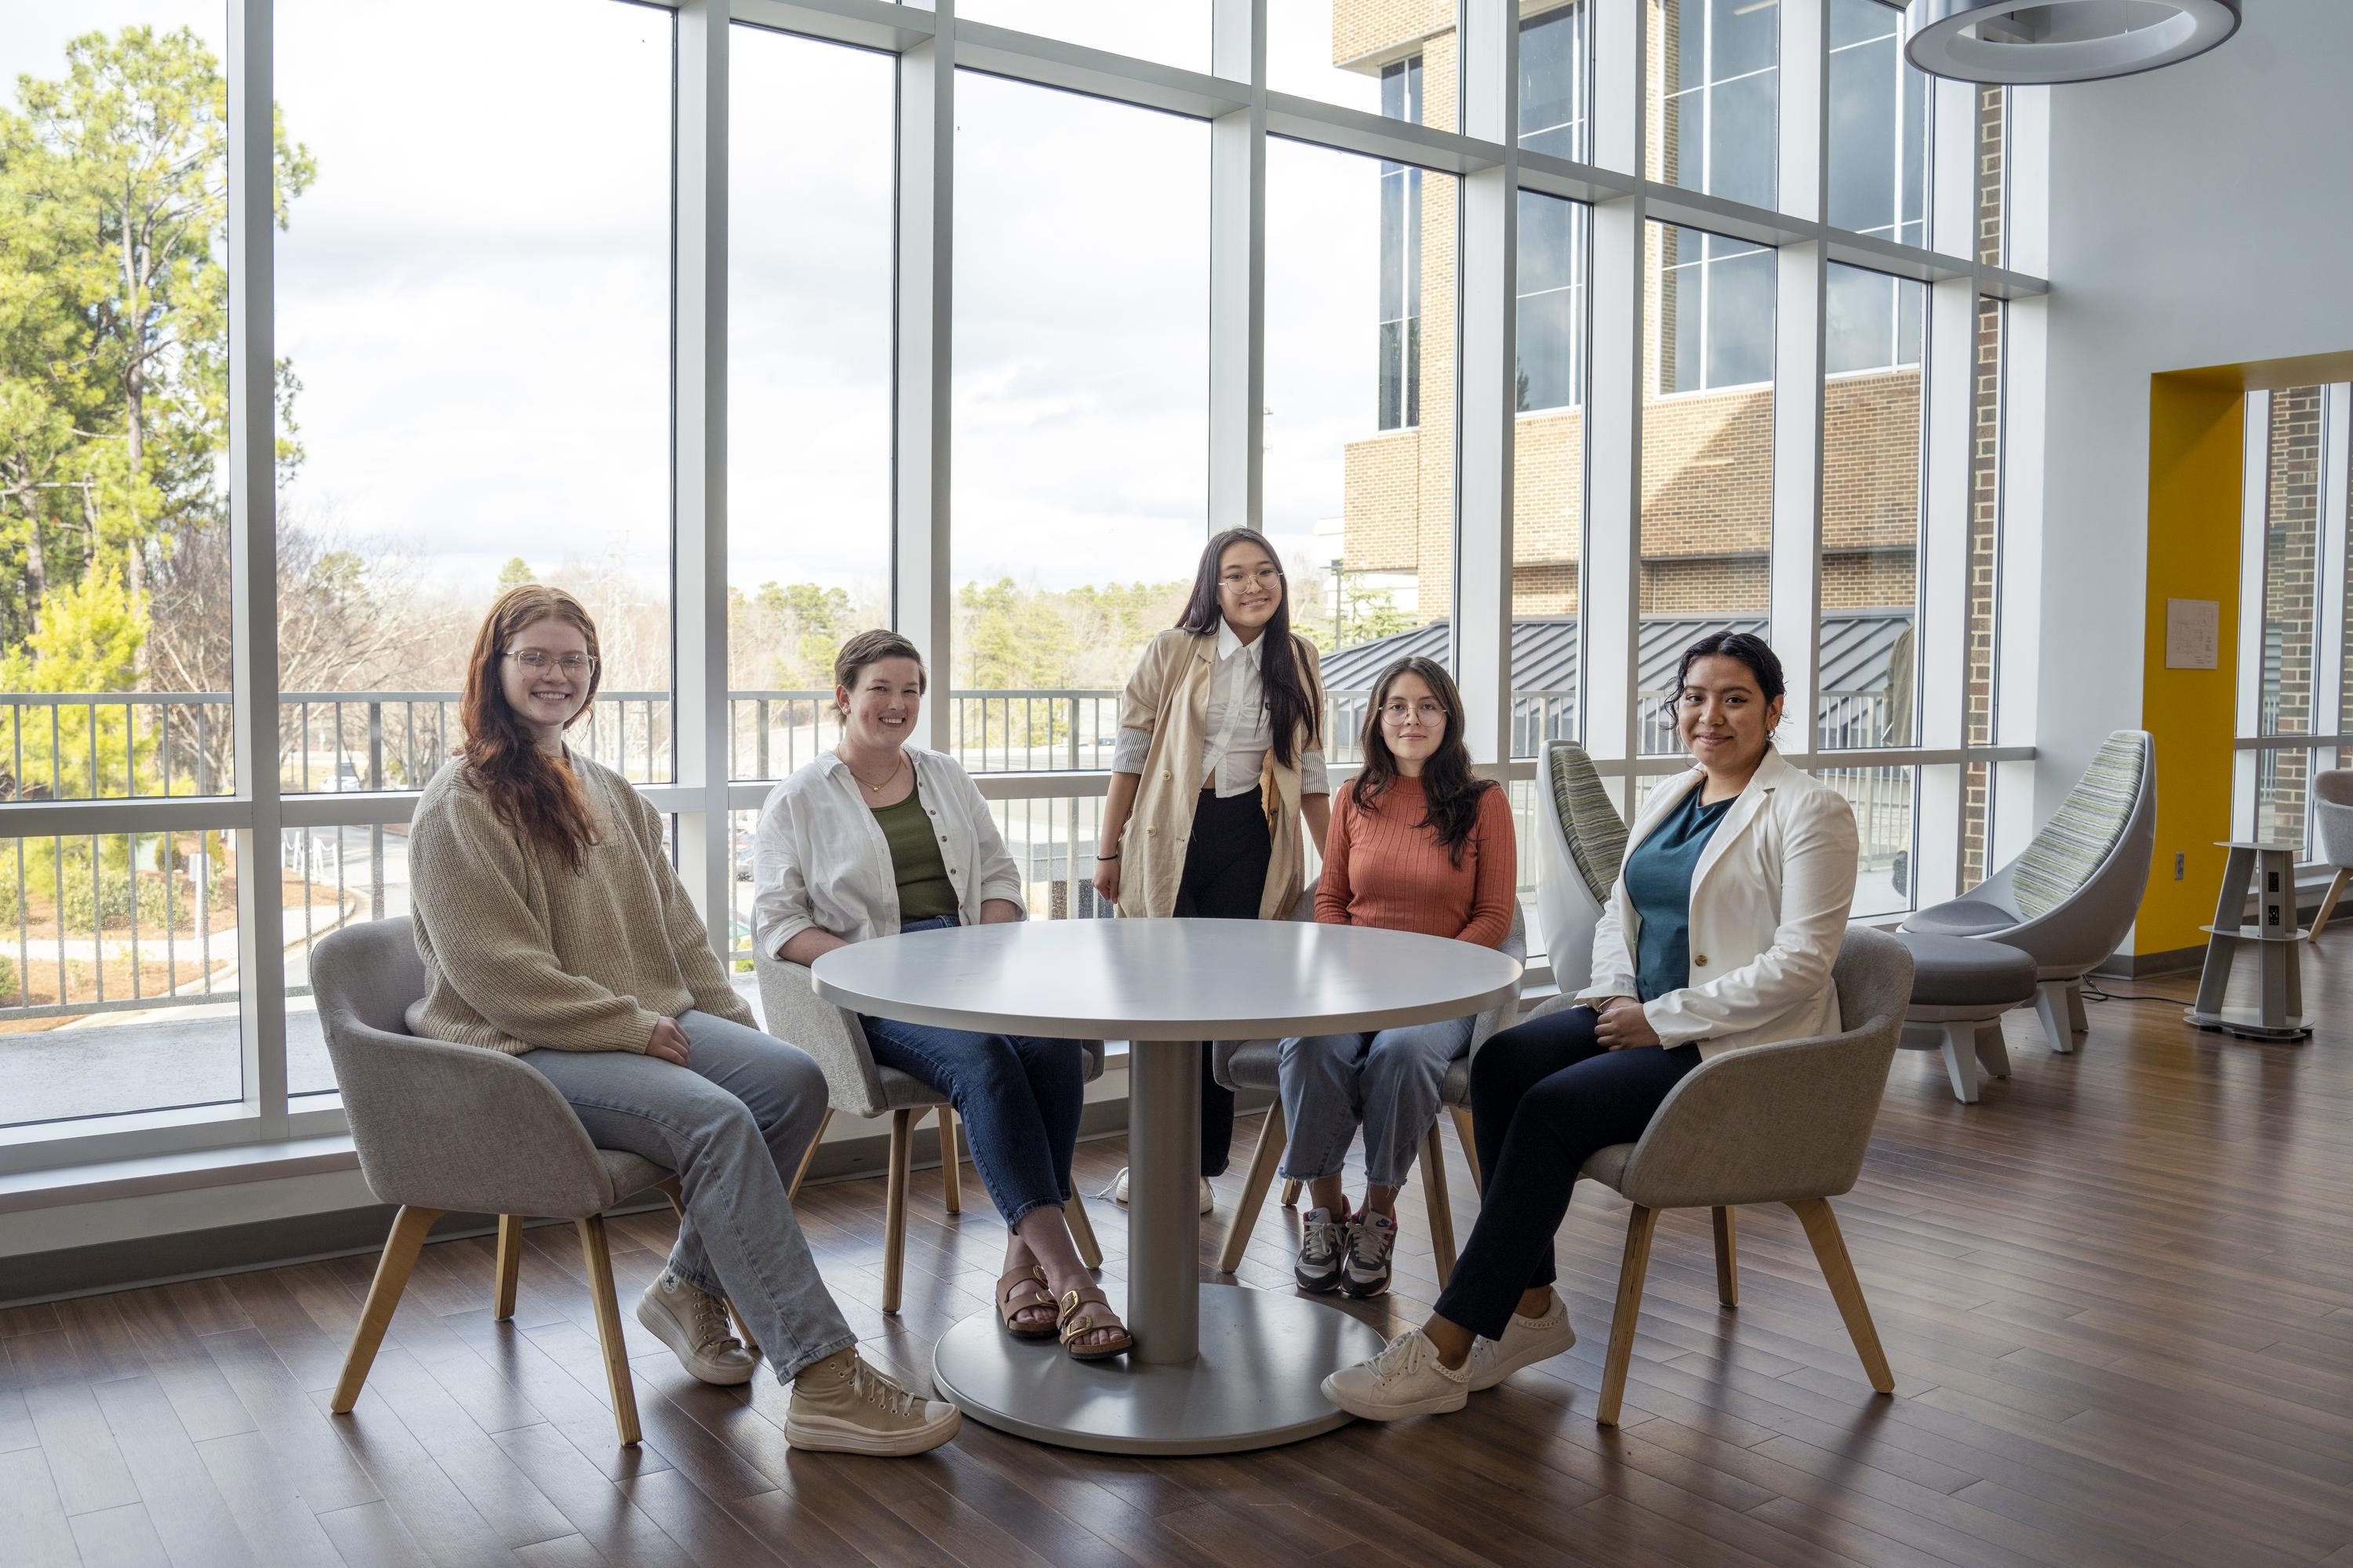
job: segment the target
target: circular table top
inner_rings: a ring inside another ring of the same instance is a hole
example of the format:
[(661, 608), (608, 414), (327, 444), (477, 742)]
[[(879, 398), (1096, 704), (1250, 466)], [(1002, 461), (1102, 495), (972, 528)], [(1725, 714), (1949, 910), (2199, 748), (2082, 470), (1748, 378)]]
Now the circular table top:
[(1369, 928), (1287, 921), (1168, 918), (1029, 921), (922, 931), (852, 944), (823, 954), (811, 969), (818, 996), (857, 1012), (940, 1027), (1062, 1038), (1152, 1040), (1249, 1039), (1397, 1027), (1482, 1012), (1517, 992), (1522, 965), (1495, 950), (1456, 940)]

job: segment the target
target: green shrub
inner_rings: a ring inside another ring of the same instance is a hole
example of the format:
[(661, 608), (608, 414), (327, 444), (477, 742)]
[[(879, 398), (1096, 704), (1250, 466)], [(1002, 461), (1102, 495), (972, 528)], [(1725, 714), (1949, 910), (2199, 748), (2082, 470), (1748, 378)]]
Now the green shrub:
[(94, 889), (86, 865), (78, 872), (69, 871), (60, 912), (66, 930), (89, 934), (97, 929), (129, 927), (135, 904), (138, 927), (142, 934), (191, 924), (194, 917), (194, 887), (187, 878), (177, 878), (168, 893), (164, 875), (141, 873), (134, 877), (121, 871), (101, 867)]
[(0, 955), (0, 1006), (14, 1005), (20, 1001), (17, 973), (13, 959)]
[(13, 855), (0, 859), (0, 926), (13, 927), (18, 922), (22, 909)]

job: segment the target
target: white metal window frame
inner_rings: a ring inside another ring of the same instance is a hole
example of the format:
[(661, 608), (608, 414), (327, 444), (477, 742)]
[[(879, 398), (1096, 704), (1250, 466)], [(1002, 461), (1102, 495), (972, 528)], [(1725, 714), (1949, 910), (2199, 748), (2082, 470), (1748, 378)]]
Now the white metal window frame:
[[(1519, 7), (1509, 0), (1461, 0), (1461, 130), (1440, 131), (1268, 89), (1266, 0), (1212, 0), (1212, 70), (1207, 74), (958, 18), (952, 0), (927, 10), (881, 0), (649, 0), (676, 14), (673, 134), (673, 780), (642, 791), (676, 822), (675, 854), (691, 893), (723, 938), (733, 884), (726, 814), (757, 808), (770, 785), (728, 779), (726, 392), (730, 25), (739, 23), (888, 52), (898, 59), (892, 620), (941, 668), (949, 646), (953, 156), (956, 71), (968, 69), (1210, 122), (1209, 528), (1260, 521), (1262, 499), (1266, 140), (1275, 134), (1451, 174), (1459, 185), (1452, 661), (1470, 708), (1467, 740), (1491, 777), (1533, 779), (1535, 762), (1510, 758), (1516, 193), (1524, 189), (1588, 204), (1580, 729), (1623, 810), (1637, 779), (1676, 770), (1676, 759), (1636, 756), (1643, 289), (1650, 222), (1676, 223), (1776, 249), (1778, 256), (1771, 636), (1791, 680), (1786, 734), (1813, 735), (1819, 643), (1822, 277), (1833, 260), (1930, 283), (1932, 342), (1972, 341), (1979, 295), (2012, 301), (2005, 369), (2036, 389), (2045, 339), (2041, 279), (1978, 261), (1972, 114), (1941, 104), (1935, 164), (1946, 172), (1928, 247), (1839, 231), (1822, 223), (1828, 72), (1822, 0), (1780, 0), (1778, 210), (1731, 201), (1647, 178), (1644, 8), (1625, 2), (1594, 6), (1589, 164), (1521, 149), (1515, 134)], [(227, 0), (233, 714), (242, 758), (277, 752), (271, 161), (274, 0)], [(17, 1128), (0, 1135), (0, 1197), (37, 1202), (44, 1171), (112, 1161), (220, 1163), (226, 1150), (310, 1148), (344, 1129), (334, 1098), (289, 1099), (284, 953), (254, 933), (280, 928), (276, 879), (238, 877), (241, 1100), (228, 1105)], [(269, 864), (282, 830), (405, 822), (415, 797), (402, 792), (282, 795), (272, 769), (246, 766), (235, 796), (0, 804), (0, 836), (19, 837), (208, 830), (234, 835), (240, 865)], [(1923, 782), (1917, 898), (1957, 892), (1958, 788), (1931, 789), (1975, 762), (2031, 763), (2031, 702), (2006, 701), (1999, 746), (1968, 747), (1960, 720), (1967, 675), (1958, 586), (1926, 613), (1920, 746), (1823, 756), (1822, 762), (1914, 766)], [(1974, 355), (1945, 354), (1930, 368), (1923, 576), (1937, 585), (1962, 580)], [(2040, 258), (2047, 137), (2043, 89), (2015, 90), (2007, 162), (2014, 257)], [(2032, 562), (2040, 526), (2040, 390), (2034, 390), (2004, 466), (2005, 559)], [(1103, 774), (986, 775), (984, 794), (1010, 800), (1097, 794)], [(2030, 616), (2001, 648), (2003, 666), (2031, 667)], [(931, 744), (947, 743), (948, 705), (933, 705)], [(1964, 105), (1974, 89), (1937, 83)]]

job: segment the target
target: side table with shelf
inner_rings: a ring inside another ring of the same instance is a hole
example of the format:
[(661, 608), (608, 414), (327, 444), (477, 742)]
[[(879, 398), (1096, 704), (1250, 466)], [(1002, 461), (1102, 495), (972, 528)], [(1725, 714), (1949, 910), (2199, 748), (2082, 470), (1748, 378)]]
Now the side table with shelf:
[[(2309, 934), (2297, 927), (2294, 867), (2298, 845), (2269, 841), (2230, 841), (2221, 844), (2230, 852), (2213, 924), (2200, 927), (2210, 936), (2196, 1001), (2183, 1015), (2190, 1024), (2259, 1040), (2293, 1041), (2310, 1034), (2313, 1024), (2303, 1016), (2298, 946)], [(2254, 943), (2260, 962), (2260, 1003), (2253, 1008), (2223, 1006), (2235, 954), (2241, 943)], [(2259, 901), (2256, 921), (2248, 924), (2244, 917), (2251, 887)]]

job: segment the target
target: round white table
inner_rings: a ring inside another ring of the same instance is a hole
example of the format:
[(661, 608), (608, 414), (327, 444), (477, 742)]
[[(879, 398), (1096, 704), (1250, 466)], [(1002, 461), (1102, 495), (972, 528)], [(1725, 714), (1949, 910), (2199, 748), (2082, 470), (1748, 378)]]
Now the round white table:
[(812, 968), (817, 995), (856, 1012), (943, 1027), (1057, 1038), (1130, 1040), (1130, 1244), (1124, 1314), (1137, 1343), (1127, 1357), (1090, 1363), (1072, 1360), (1055, 1340), (1020, 1341), (1003, 1331), (994, 1309), (975, 1314), (943, 1335), (934, 1349), (935, 1383), (975, 1420), (1032, 1439), (1099, 1451), (1164, 1455), (1227, 1453), (1293, 1442), (1349, 1420), (1320, 1393), (1324, 1374), (1378, 1351), (1382, 1335), (1338, 1308), (1302, 1296), (1200, 1283), (1198, 1201), (1200, 1043), (1369, 1030), (1438, 1021), (1484, 1012), (1517, 991), (1522, 965), (1499, 952), (1456, 941), (1374, 929), (1282, 921), (1165, 919), (1039, 921), (926, 931), (857, 943), (825, 953)]

